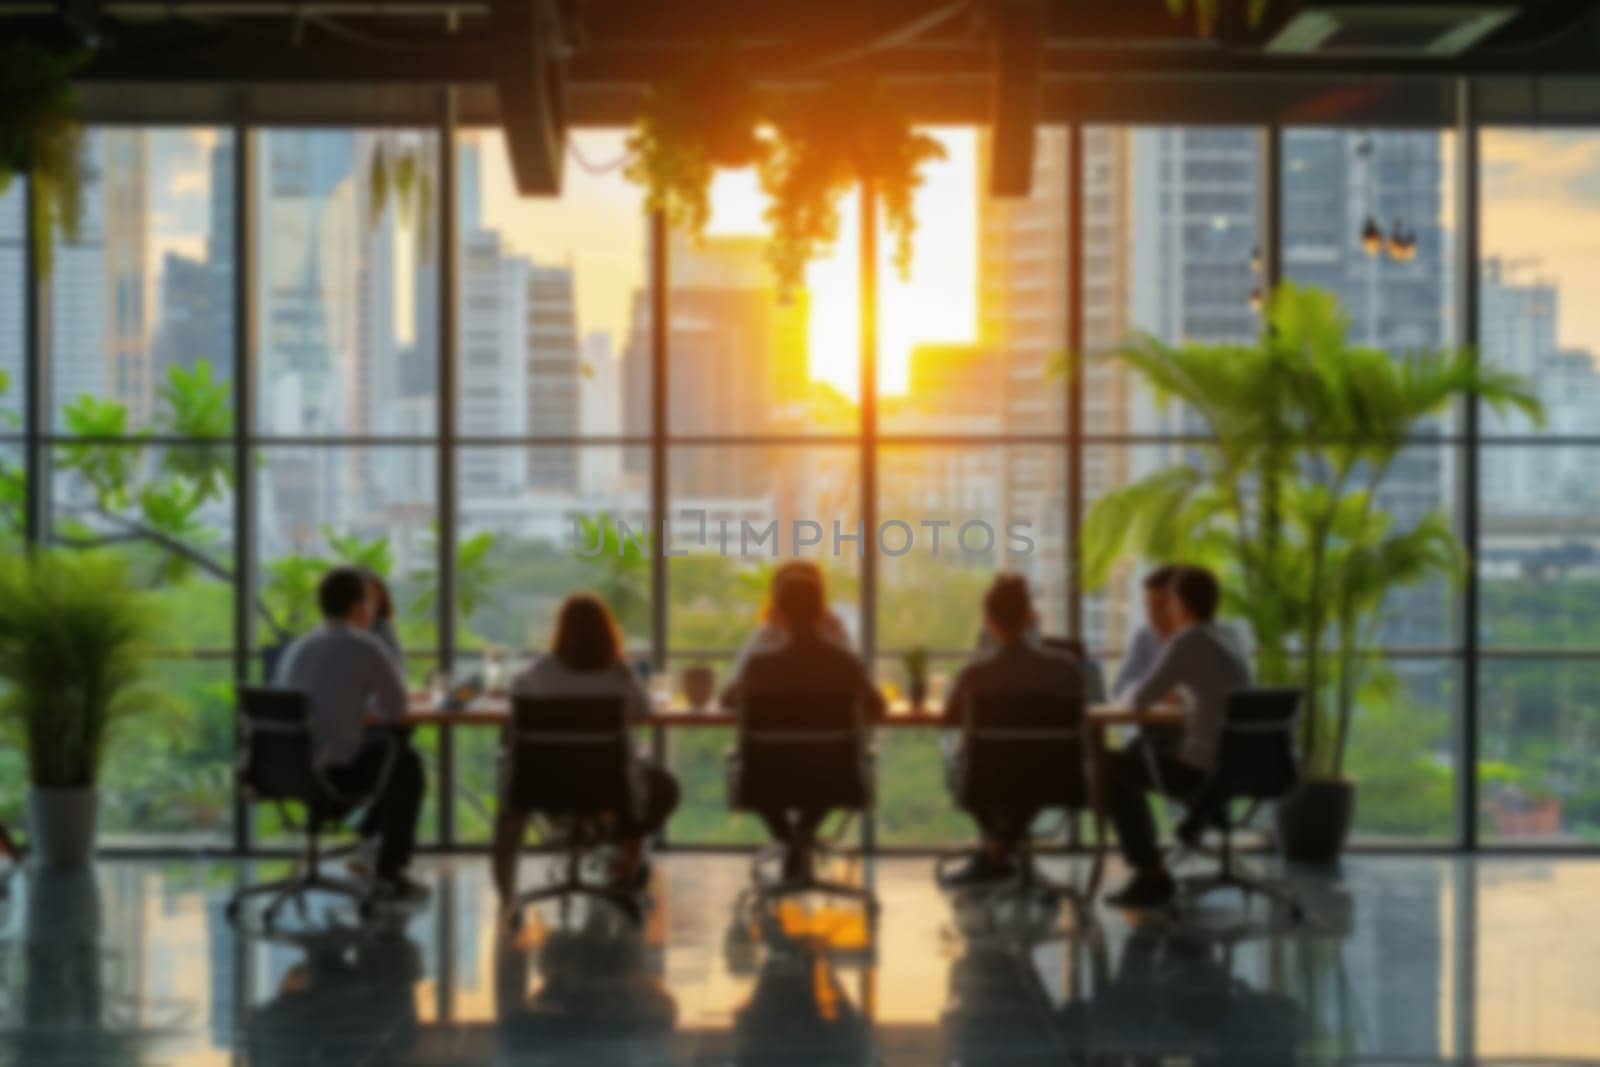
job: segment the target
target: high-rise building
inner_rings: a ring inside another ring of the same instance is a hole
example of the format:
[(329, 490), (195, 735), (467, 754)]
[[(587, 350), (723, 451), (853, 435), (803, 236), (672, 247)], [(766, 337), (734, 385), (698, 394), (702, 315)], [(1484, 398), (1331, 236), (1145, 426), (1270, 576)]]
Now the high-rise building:
[[(531, 432), (540, 436), (574, 438), (580, 432), (580, 356), (572, 267), (531, 265), (527, 270), (526, 368), (527, 407)], [(571, 444), (534, 445), (528, 456), (527, 486), (538, 489), (575, 491), (578, 483), (578, 450)]]
[[(676, 233), (669, 247), (671, 320), (668, 331), (668, 407), (673, 435), (758, 434), (798, 430), (805, 426), (810, 391), (806, 356), (807, 304), (803, 293), (781, 295), (766, 259), (766, 239), (759, 236), (710, 236), (698, 242)], [(674, 496), (756, 496), (769, 484), (777, 451), (757, 446), (718, 450), (683, 450), (672, 458), (671, 475)], [(624, 364), (625, 424), (630, 432), (646, 432), (650, 424), (650, 336), (648, 300), (638, 294)]]

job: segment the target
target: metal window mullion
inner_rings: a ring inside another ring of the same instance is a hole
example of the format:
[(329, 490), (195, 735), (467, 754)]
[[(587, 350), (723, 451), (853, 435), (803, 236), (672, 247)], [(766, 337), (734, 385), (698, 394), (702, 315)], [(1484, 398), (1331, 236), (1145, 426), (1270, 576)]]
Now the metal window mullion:
[(1067, 302), (1065, 347), (1068, 355), (1065, 379), (1067, 434), (1066, 580), (1065, 584), (1067, 632), (1073, 638), (1084, 640), (1084, 604), (1082, 530), (1083, 526), (1085, 459), (1085, 296), (1085, 268), (1083, 126), (1075, 122), (1068, 127), (1066, 180)]
[[(664, 211), (656, 210), (649, 214), (650, 328), (650, 529), (654, 532), (650, 539), (650, 643), (652, 672), (665, 672), (668, 668), (670, 608), (666, 551), (669, 463), (668, 448), (669, 300), (668, 223)], [(651, 727), (651, 751), (658, 764), (665, 766), (670, 762), (669, 739), (660, 725)], [(658, 848), (669, 843), (668, 829), (664, 823), (654, 838)]]
[[(435, 253), (438, 258), (437, 373), (438, 378), (436, 477), (437, 560), (436, 623), (438, 634), (438, 669), (448, 675), (453, 670), (456, 654), (456, 554), (459, 507), (456, 479), (456, 415), (457, 409), (456, 306), (457, 230), (458, 214), (455, 161), (456, 101), (452, 85), (440, 89), (440, 113), (436, 124), (439, 216)], [(447, 727), (440, 730), (438, 740), (439, 806), (439, 843), (446, 848), (455, 843), (454, 731)]]
[(877, 409), (878, 285), (876, 195), (874, 184), (868, 177), (860, 183), (859, 256), (859, 351), (860, 503), (861, 526), (860, 561), (860, 615), (861, 653), (869, 671), (873, 671), (877, 644), (877, 563), (876, 540), (877, 518)]
[(1261, 205), (1256, 244), (1260, 259), (1260, 282), (1263, 298), (1263, 320), (1268, 306), (1267, 301), (1282, 280), (1282, 184), (1283, 128), (1275, 123), (1261, 129), (1260, 170)]
[[(1458, 846), (1471, 852), (1478, 848), (1477, 807), (1478, 800), (1479, 650), (1480, 576), (1478, 566), (1480, 543), (1479, 449), (1481, 402), (1475, 389), (1461, 405), (1462, 472), (1458, 488), (1462, 539), (1469, 564), (1461, 590), (1461, 642), (1464, 649), (1460, 720), (1457, 731), (1457, 796)], [(1476, 362), (1479, 337), (1479, 146), (1474, 82), (1466, 77), (1457, 82), (1457, 233), (1457, 336)]]
[[(256, 555), (255, 470), (250, 444), (255, 429), (256, 319), (253, 279), (257, 230), (254, 207), (254, 133), (245, 122), (236, 120), (232, 126), (233, 152), (232, 194), (233, 200), (232, 280), (233, 488), (234, 559), (233, 660), (236, 685), (250, 682), (254, 646), (253, 617)], [(254, 844), (249, 806), (235, 787), (233, 840), (236, 852), (248, 852)]]
[(24, 288), (23, 326), (24, 330), (24, 488), (23, 541), (30, 548), (46, 544), (49, 532), (49, 456), (45, 442), (49, 419), (48, 402), (49, 393), (47, 357), (49, 280), (43, 272), (38, 251), (40, 242), (51, 238), (38, 232), (38, 192), (35, 181), (24, 179), (23, 230)]

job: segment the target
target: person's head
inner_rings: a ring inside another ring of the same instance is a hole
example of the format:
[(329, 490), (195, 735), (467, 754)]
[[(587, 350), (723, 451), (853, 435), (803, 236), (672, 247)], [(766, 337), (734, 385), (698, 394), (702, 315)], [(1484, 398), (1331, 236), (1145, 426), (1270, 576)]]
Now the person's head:
[(813, 576), (797, 572), (776, 585), (774, 591), (774, 605), (777, 623), (793, 636), (814, 636), (822, 629), (826, 612), (825, 596), (819, 572)]
[(784, 622), (778, 603), (781, 589), (788, 581), (799, 580), (814, 585), (821, 595), (824, 613), (826, 609), (826, 590), (823, 575), (820, 568), (811, 560), (791, 560), (779, 566), (773, 574), (767, 597), (761, 612), (761, 622), (782, 626)]
[(1171, 585), (1174, 612), (1180, 625), (1211, 622), (1215, 618), (1221, 599), (1220, 584), (1214, 573), (1207, 568), (1196, 566), (1183, 566), (1172, 580)]
[(368, 584), (361, 570), (350, 566), (340, 566), (328, 571), (320, 581), (318, 591), (319, 606), (324, 618), (330, 621), (340, 621), (364, 628), (371, 625), (373, 607)]
[(388, 586), (382, 577), (375, 571), (370, 568), (361, 568), (373, 607), (374, 618), (378, 620), (387, 620), (393, 617), (393, 602)]
[(621, 633), (606, 604), (597, 595), (581, 593), (567, 597), (560, 608), (550, 650), (556, 659), (570, 669), (580, 671), (601, 670), (623, 661), (624, 649)]
[(1013, 573), (1000, 573), (994, 580), (985, 595), (983, 605), (986, 624), (1001, 642), (1013, 642), (1021, 639), (1036, 619), (1026, 579), (1021, 575)]
[(1147, 574), (1142, 581), (1145, 612), (1148, 624), (1157, 635), (1163, 638), (1170, 636), (1178, 624), (1174, 614), (1172, 583), (1182, 568), (1169, 564), (1158, 567)]

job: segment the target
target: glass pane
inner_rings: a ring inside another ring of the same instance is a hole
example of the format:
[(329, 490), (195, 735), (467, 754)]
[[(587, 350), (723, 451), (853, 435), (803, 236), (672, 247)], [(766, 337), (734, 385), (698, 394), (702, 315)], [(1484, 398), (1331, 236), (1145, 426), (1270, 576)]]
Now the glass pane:
[[(233, 308), (232, 196), (234, 155), (230, 131), (206, 128), (106, 127), (88, 131), (81, 229), (75, 239), (55, 238), (51, 276), (48, 345), (53, 427), (59, 432), (109, 437), (144, 428), (187, 435), (226, 436), (232, 423), (226, 383), (231, 379)], [(192, 389), (218, 387), (223, 401), (216, 410), (184, 403)]]
[(253, 210), (260, 240), (254, 281), (258, 315), (259, 432), (266, 435), (411, 435), (432, 433), (437, 423), (437, 143), (430, 131), (273, 129), (258, 134)]
[(879, 347), (880, 425), (884, 434), (1057, 434), (1064, 431), (1066, 381), (1057, 369), (1067, 343), (1067, 132), (1054, 126), (1038, 131), (1032, 189), (1028, 197), (1002, 198), (987, 196), (992, 140), (987, 131), (943, 127), (924, 130), (943, 147), (946, 158), (929, 163), (913, 199), (917, 222), (909, 271), (904, 277), (895, 264), (896, 242), (892, 231), (880, 220), (880, 338)]
[[(147, 666), (149, 683), (162, 695), (160, 703), (123, 722), (111, 740), (100, 784), (102, 828), (109, 842), (124, 845), (218, 845), (232, 838), (235, 750), (233, 665), (230, 652), (221, 651), (202, 658), (152, 660)], [(177, 619), (179, 612), (167, 612), (166, 619)]]
[(737, 446), (678, 446), (669, 453), (668, 523), (670, 528), (668, 575), (670, 603), (668, 637), (673, 654), (729, 652), (741, 647), (757, 624), (773, 572), (786, 561), (801, 557), (815, 561), (825, 574), (831, 608), (854, 643), (859, 644), (860, 509), (858, 467), (859, 450), (852, 446)]
[[(1350, 344), (1385, 350), (1396, 357), (1453, 344), (1455, 332), (1452, 308), (1455, 277), (1451, 168), (1455, 137), (1441, 131), (1385, 131), (1304, 127), (1284, 130), (1281, 216), (1283, 273), (1288, 280), (1332, 292), (1350, 320)], [(1429, 422), (1437, 430), (1454, 428), (1449, 414)]]
[(153, 591), (160, 603), (162, 646), (168, 652), (216, 651), (225, 653), (232, 648), (232, 606), (234, 593), (232, 448), (222, 445), (157, 448), (138, 444), (81, 443), (52, 449), (51, 534), (54, 544), (75, 548), (113, 550), (127, 558), (134, 580)]
[(879, 461), (879, 648), (887, 653), (916, 647), (959, 652), (974, 648), (982, 633), (982, 596), (998, 570), (1012, 570), (1028, 576), (1044, 633), (1064, 633), (1066, 603), (1066, 558), (1065, 519), (1067, 480), (1065, 451), (1057, 446), (908, 446), (882, 448)]
[[(1600, 246), (1600, 206), (1590, 192), (1600, 173), (1594, 150), (1600, 133), (1594, 130), (1538, 130), (1488, 129), (1481, 136), (1482, 168), (1480, 330), (1484, 361), (1531, 380), (1547, 414), (1542, 429), (1522, 414), (1486, 412), (1483, 424), (1484, 434), (1594, 435), (1600, 403), (1600, 316), (1589, 296)], [(1547, 480), (1523, 483), (1505, 471), (1484, 469), (1484, 500), (1528, 500), (1559, 495), (1561, 487)], [(1576, 449), (1564, 448), (1553, 455), (1569, 457), (1551, 462), (1570, 466), (1578, 462)]]
[[(460, 508), (455, 596), (465, 619), (456, 639), (463, 650), (495, 645), (509, 651), (513, 663), (548, 647), (558, 607), (565, 596), (585, 588), (599, 593), (610, 604), (632, 645), (649, 649), (650, 555), (629, 538), (619, 553), (617, 520), (642, 535), (648, 530), (649, 498), (645, 483), (649, 466), (646, 450), (599, 446), (498, 446), (463, 448), (458, 453)], [(537, 473), (560, 466), (569, 489), (553, 489)]]
[[(560, 198), (517, 196), (501, 132), (484, 130), (461, 134), (458, 144), (460, 382), (458, 418), (464, 436), (506, 436), (647, 435), (650, 386), (647, 222), (639, 187), (626, 180), (620, 166), (605, 166), (624, 155), (625, 131), (589, 130), (572, 134), (572, 155), (595, 166), (569, 166)], [(636, 394), (643, 407), (624, 416), (624, 396), (632, 403)], [(571, 480), (551, 487), (572, 489)]]
[[(1252, 128), (1208, 127), (1090, 127), (1084, 133), (1085, 348), (1090, 355), (1113, 351), (1141, 332), (1167, 343), (1222, 343), (1254, 340), (1260, 327), (1250, 294), (1259, 289), (1260, 132)], [(1086, 425), (1091, 434), (1197, 432), (1200, 426), (1192, 413), (1156, 405), (1148, 390), (1117, 361), (1092, 360), (1086, 367)]]
[(23, 408), (25, 329), (24, 313), (26, 296), (24, 272), (26, 268), (26, 181), (19, 176), (0, 195), (0, 433), (18, 432), (23, 428), (20, 419)]
[(258, 640), (264, 647), (281, 644), (317, 625), (315, 585), (327, 568), (344, 562), (368, 566), (386, 578), (391, 588), (400, 640), (407, 653), (407, 669), (413, 684), (424, 684), (429, 666), (410, 653), (431, 653), (436, 645), (436, 534), (435, 455), (432, 449), (396, 446), (362, 448), (271, 446), (258, 450), (258, 558), (260, 589)]
[[(808, 265), (803, 286), (789, 292), (781, 291), (768, 261), (767, 225), (763, 217), (765, 200), (753, 171), (719, 173), (712, 187), (712, 212), (706, 235), (698, 241), (675, 231), (669, 242), (668, 429), (673, 436), (854, 433), (858, 423), (859, 357), (858, 215), (855, 193), (841, 197), (839, 239), (831, 250)], [(648, 426), (648, 308), (639, 309), (624, 362), (642, 369), (626, 373), (625, 423), (643, 433)]]
[(1600, 843), (1600, 746), (1594, 725), (1600, 721), (1600, 658), (1544, 659), (1504, 659), (1489, 657), (1481, 663), (1480, 723), (1480, 830), (1485, 840), (1514, 843), (1563, 842)]
[(1455, 833), (1455, 738), (1461, 679), (1460, 665), (1454, 658), (1369, 658), (1358, 664), (1361, 682), (1354, 701), (1343, 770), (1359, 784), (1353, 834), (1359, 839), (1386, 841), (1451, 839)]
[(1543, 446), (1486, 445), (1480, 450), (1482, 475), (1479, 566), (1482, 601), (1480, 631), (1485, 646), (1505, 648), (1600, 648), (1600, 522), (1600, 487), (1594, 476), (1600, 449), (1552, 444)]

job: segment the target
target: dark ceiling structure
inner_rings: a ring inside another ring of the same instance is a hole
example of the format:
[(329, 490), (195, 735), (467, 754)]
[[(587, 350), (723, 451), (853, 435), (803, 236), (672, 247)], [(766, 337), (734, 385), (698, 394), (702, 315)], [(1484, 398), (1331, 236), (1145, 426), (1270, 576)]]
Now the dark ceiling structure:
[[(1172, 14), (1166, 0), (0, 0), (0, 38), (18, 36), (93, 53), (82, 74), (88, 113), (100, 120), (180, 121), (226, 113), (256, 121), (409, 122), (436, 116), (441, 87), (451, 86), (453, 115), (461, 122), (501, 122), (513, 131), (518, 174), (525, 191), (549, 191), (566, 127), (630, 122), (648, 89), (713, 50), (735, 55), (761, 88), (802, 93), (853, 67), (865, 67), (920, 122), (991, 122), (999, 135), (1047, 120), (1146, 122), (1356, 122), (1397, 125), (1451, 122), (1458, 106), (1457, 80), (1470, 75), (1481, 88), (1478, 117), (1592, 122), (1600, 106), (1600, 0), (1267, 0), (1260, 18), (1251, 19), (1252, 0), (1187, 0), (1183, 15)], [(1209, 26), (1198, 25), (1196, 5), (1215, 11)]]

